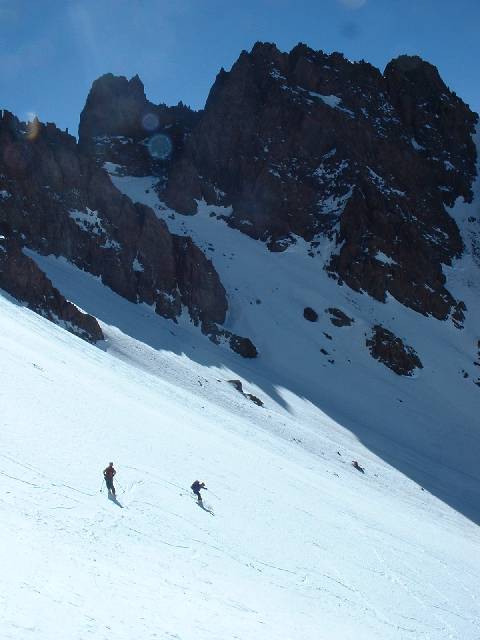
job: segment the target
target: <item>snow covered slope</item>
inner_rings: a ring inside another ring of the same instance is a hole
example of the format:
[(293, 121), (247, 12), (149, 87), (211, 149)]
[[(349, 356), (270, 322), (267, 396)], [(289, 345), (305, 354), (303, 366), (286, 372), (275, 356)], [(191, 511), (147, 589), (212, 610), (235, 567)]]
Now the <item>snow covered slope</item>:
[[(308, 401), (277, 385), (268, 396), (260, 373), (251, 373), (257, 384), (245, 383), (245, 390), (260, 396), (267, 406), (258, 408), (225, 381), (233, 377), (237, 358), (226, 351), (218, 363), (218, 350), (187, 324), (174, 327), (148, 309), (137, 307), (110, 294), (93, 279), (53, 260), (50, 270), (66, 280), (76, 278), (76, 291), (87, 303), (102, 300), (107, 351), (90, 346), (0, 294), (0, 391), (2, 398), (0, 446), (0, 637), (10, 640), (173, 638), (180, 640), (217, 639), (388, 639), (416, 638), (472, 640), (480, 638), (478, 587), (480, 576), (480, 546), (477, 527), (365, 448), (349, 430)], [(101, 471), (111, 458), (118, 468), (119, 505), (100, 493)], [(187, 488), (196, 477), (207, 483), (206, 501), (214, 515), (197, 507)], [(353, 458), (363, 462), (367, 473), (361, 474), (349, 464)], [(129, 335), (126, 329), (151, 338), (152, 346)], [(409, 464), (417, 463), (413, 450)]]
[[(175, 234), (188, 235), (210, 257), (228, 293), (229, 312), (225, 326), (236, 334), (250, 336), (261, 354), (258, 360), (246, 364), (220, 350), (203, 352), (199, 345), (187, 350), (189, 360), (216, 367), (231, 363), (234, 376), (258, 388), (260, 396), (286, 409), (303, 424), (309, 424), (314, 433), (318, 428), (318, 414), (324, 413), (348, 429), (374, 453), (479, 524), (480, 520), (480, 490), (478, 409), (480, 398), (477, 340), (480, 311), (480, 265), (478, 257), (478, 236), (474, 234), (480, 218), (480, 184), (477, 178), (473, 205), (458, 204), (451, 211), (463, 234), (466, 250), (462, 259), (445, 271), (450, 289), (457, 298), (466, 301), (467, 311), (464, 329), (457, 329), (451, 320), (443, 322), (408, 309), (389, 296), (386, 305), (365, 294), (355, 292), (329, 278), (324, 268), (335, 246), (323, 237), (313, 257), (309, 246), (301, 239), (281, 253), (271, 253), (263, 244), (228, 226), (225, 221), (231, 210), (201, 203), (195, 216), (180, 215), (160, 202), (155, 191), (156, 178), (123, 176), (120, 166), (106, 163), (114, 184), (134, 201), (150, 205)], [(103, 289), (93, 292), (90, 278), (51, 258), (34, 257), (56, 286), (70, 299), (90, 313), (151, 346), (176, 351), (185, 349), (183, 338), (165, 341), (165, 333), (138, 323), (139, 312), (129, 305), (113, 311), (114, 300), (105, 306)], [(379, 323), (416, 349), (424, 367), (412, 378), (402, 378), (371, 358), (365, 343), (374, 326)], [(349, 327), (333, 327), (327, 308), (339, 308), (356, 321)], [(313, 307), (319, 314), (319, 322), (309, 323), (302, 316), (306, 306)], [(296, 413), (291, 404), (297, 396), (309, 402)], [(171, 322), (168, 331), (177, 331)]]

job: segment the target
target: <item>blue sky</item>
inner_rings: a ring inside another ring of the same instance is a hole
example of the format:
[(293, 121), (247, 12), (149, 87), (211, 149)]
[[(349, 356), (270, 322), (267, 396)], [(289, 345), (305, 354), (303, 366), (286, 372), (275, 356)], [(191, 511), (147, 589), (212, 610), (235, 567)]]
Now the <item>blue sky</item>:
[(352, 60), (365, 59), (382, 70), (390, 59), (402, 53), (418, 54), (436, 65), (447, 84), (475, 110), (480, 112), (480, 35), (480, 0), (258, 0), (128, 0), (0, 0), (0, 108), (8, 108), (24, 119), (28, 113), (37, 113), (42, 121), (52, 121), (76, 134), (79, 116), (92, 81), (106, 71), (129, 76), (138, 73), (144, 82), (148, 99), (175, 105), (180, 99), (195, 108), (201, 108), (220, 67), (230, 68), (242, 49), (250, 49), (256, 40), (274, 42), (283, 50), (289, 50), (300, 41), (327, 52), (340, 51)]

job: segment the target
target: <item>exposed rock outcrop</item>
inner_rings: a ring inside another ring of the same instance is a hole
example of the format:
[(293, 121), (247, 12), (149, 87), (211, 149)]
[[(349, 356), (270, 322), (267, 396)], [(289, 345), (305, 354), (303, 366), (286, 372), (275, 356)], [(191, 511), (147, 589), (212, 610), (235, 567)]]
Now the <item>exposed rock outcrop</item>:
[(401, 339), (394, 335), (391, 331), (380, 325), (374, 325), (371, 337), (367, 339), (366, 344), (373, 358), (377, 360), (399, 375), (408, 376), (413, 375), (415, 369), (422, 369), (423, 366), (416, 352), (411, 346), (405, 345)]
[[(472, 136), (478, 118), (443, 82), (435, 67), (415, 56), (401, 56), (388, 64), (383, 74), (367, 62), (352, 63), (337, 52), (329, 55), (300, 44), (285, 54), (271, 43), (257, 43), (250, 52), (243, 52), (230, 71), (220, 70), (203, 111), (195, 113), (182, 103), (173, 108), (148, 102), (141, 79), (105, 75), (94, 82), (81, 115), (78, 146), (72, 137), (38, 121), (25, 125), (6, 112), (0, 120), (0, 216), (24, 237), (25, 243), (40, 252), (61, 255), (100, 277), (110, 288), (132, 301), (151, 303), (162, 316), (175, 319), (186, 306), (194, 322), (216, 342), (229, 341), (231, 348), (249, 358), (258, 355), (252, 343), (221, 328), (227, 314), (227, 295), (211, 263), (190, 239), (175, 237), (148, 207), (135, 204), (117, 191), (101, 167), (114, 165), (116, 175), (156, 176), (158, 196), (181, 214), (196, 214), (198, 200), (229, 207), (228, 215), (216, 214), (232, 227), (266, 243), (271, 251), (282, 251), (300, 237), (307, 242), (307, 254), (323, 262), (323, 266), (336, 281), (385, 303), (389, 295), (417, 312), (443, 320), (449, 319), (461, 330), (467, 309), (447, 288), (443, 267), (461, 255), (464, 248), (458, 227), (446, 209), (459, 197), (471, 201), (476, 157)], [(341, 327), (346, 318), (333, 314), (332, 322)]]
[(238, 392), (246, 398), (250, 400), (258, 406), (264, 406), (263, 401), (253, 394), (247, 393), (244, 392), (242, 382), (237, 379), (232, 379), (227, 382), (232, 385)]
[(316, 322), (318, 319), (318, 314), (313, 308), (309, 307), (305, 307), (303, 313), (304, 318), (307, 320), (311, 322)]
[(240, 355), (245, 358), (255, 358), (258, 356), (258, 352), (255, 346), (249, 338), (242, 337), (235, 335), (230, 332), (223, 331), (223, 335), (228, 337), (230, 346), (232, 350)]
[(299, 235), (312, 245), (312, 254), (318, 253), (318, 237), (325, 234), (335, 239), (338, 246), (327, 266), (330, 273), (356, 291), (363, 291), (383, 302), (388, 293), (417, 312), (444, 320), (456, 311), (458, 302), (446, 288), (441, 264), (448, 264), (464, 250), (459, 230), (445, 208), (461, 196), (469, 201), (475, 169), (475, 149), (471, 137), (478, 117), (448, 89), (433, 66), (416, 57), (402, 56), (388, 64), (384, 74), (365, 62), (353, 63), (337, 53), (328, 55), (299, 44), (287, 55), (271, 44), (257, 43), (250, 53), (243, 52), (230, 71), (220, 71), (210, 93), (205, 109), (171, 168), (161, 196), (181, 213), (195, 213), (197, 200), (204, 198), (208, 203), (230, 205), (233, 211), (226, 221), (250, 236), (264, 240), (272, 251), (282, 250)]
[(354, 320), (348, 316), (341, 310), (337, 308), (332, 307), (327, 309), (326, 308), (326, 312), (330, 314), (330, 320), (333, 325), (339, 327), (351, 326), (353, 324)]
[(14, 231), (24, 244), (40, 253), (63, 256), (82, 269), (100, 277), (104, 283), (117, 293), (135, 303), (142, 302), (154, 306), (158, 314), (175, 320), (186, 306), (194, 323), (207, 326), (224, 323), (227, 307), (226, 293), (211, 262), (189, 238), (174, 236), (149, 207), (134, 203), (116, 189), (107, 173), (88, 157), (78, 151), (75, 139), (50, 124), (44, 125), (37, 121), (27, 126), (8, 112), (3, 112), (0, 122), (0, 191), (3, 195), (0, 204), (0, 220)]
[(239, 336), (227, 330), (219, 328), (219, 327), (212, 323), (203, 323), (202, 328), (203, 332), (207, 334), (212, 342), (217, 344), (228, 343), (231, 349), (243, 357), (252, 359), (258, 357), (258, 352), (252, 341), (248, 338)]
[(39, 268), (36, 263), (22, 252), (18, 243), (14, 240), (0, 236), (0, 288), (8, 293), (37, 313), (63, 327), (72, 333), (90, 342), (95, 343), (104, 339), (103, 333), (96, 319), (88, 314), (83, 313), (63, 296)]
[(79, 145), (81, 150), (94, 158), (100, 167), (107, 161), (118, 165), (120, 171), (126, 166), (130, 175), (154, 175), (163, 176), (170, 162), (178, 157), (183, 148), (185, 138), (199, 118), (199, 114), (181, 103), (176, 106), (156, 105), (147, 100), (142, 82), (137, 75), (129, 80), (125, 77), (106, 74), (96, 80), (93, 84), (80, 118), (79, 135)]

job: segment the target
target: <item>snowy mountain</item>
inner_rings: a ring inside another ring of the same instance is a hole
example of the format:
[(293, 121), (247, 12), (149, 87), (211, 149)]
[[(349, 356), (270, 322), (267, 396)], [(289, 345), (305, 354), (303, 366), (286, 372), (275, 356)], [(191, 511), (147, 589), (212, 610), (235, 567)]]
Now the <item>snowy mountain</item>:
[[(106, 338), (106, 350), (97, 349), (0, 294), (0, 377), (2, 398), (0, 531), (1, 591), (0, 635), (7, 640), (76, 638), (211, 638), (342, 638), (354, 640), (422, 638), (475, 640), (480, 635), (478, 593), (480, 547), (477, 526), (388, 463), (395, 458), (439, 491), (452, 492), (474, 480), (397, 443), (392, 437), (375, 435), (383, 450), (372, 451), (373, 428), (365, 447), (346, 421), (338, 422), (304, 395), (269, 380), (270, 371), (252, 373), (244, 364), (241, 372), (244, 390), (264, 400), (265, 407), (258, 407), (227, 382), (239, 376), (239, 358), (202, 338), (186, 318), (174, 328), (147, 307), (131, 304), (105, 288), (98, 280), (64, 262), (52, 260), (51, 273), (74, 286), (83, 302), (97, 306)], [(400, 411), (384, 397), (380, 365), (365, 358), (364, 376), (355, 386), (367, 392), (369, 366), (386, 421)], [(111, 458), (117, 467), (118, 505), (100, 492), (101, 472)], [(197, 507), (188, 487), (196, 477), (206, 481), (205, 503), (214, 515)], [(410, 390), (401, 391), (412, 412), (414, 400)], [(365, 469), (364, 475), (350, 465), (356, 459)], [(345, 386), (343, 408), (348, 411), (349, 389)], [(405, 419), (404, 429), (419, 428)], [(366, 418), (358, 413), (359, 430)]]
[[(0, 205), (2, 226), (15, 256), (20, 248), (25, 246), (45, 254), (62, 255), (78, 266), (102, 278), (103, 282), (126, 299), (155, 306), (157, 314), (174, 319), (186, 308), (193, 322), (214, 339), (228, 339), (232, 348), (249, 358), (257, 353), (248, 339), (229, 334), (217, 326), (224, 322), (227, 306), (226, 293), (209, 259), (187, 238), (172, 235), (165, 224), (149, 209), (124, 197), (112, 184), (107, 173), (79, 151), (75, 139), (48, 122), (45, 126), (36, 120), (27, 126), (10, 113), (4, 111), (0, 120), (0, 147), (4, 150), (0, 160)], [(22, 283), (7, 282), (3, 285), (13, 296)]]
[[(117, 163), (121, 172), (131, 175), (152, 175), (151, 161), (142, 169), (127, 149), (142, 149), (145, 156), (169, 139), (173, 150), (166, 161), (157, 160), (159, 198), (178, 212), (192, 214), (197, 210), (199, 201), (225, 206), (229, 225), (254, 238), (263, 240), (272, 251), (282, 250), (299, 236), (308, 242), (312, 257), (319, 254), (319, 245), (326, 236), (334, 240), (337, 248), (325, 266), (333, 278), (384, 302), (388, 294), (417, 311), (443, 320), (451, 315), (461, 323), (464, 305), (446, 288), (442, 267), (463, 253), (462, 238), (445, 207), (452, 206), (458, 197), (471, 201), (476, 153), (472, 137), (478, 117), (448, 89), (433, 66), (415, 57), (402, 56), (388, 64), (383, 75), (368, 63), (352, 63), (339, 54), (326, 55), (300, 44), (286, 55), (273, 45), (257, 43), (249, 54), (244, 51), (229, 73), (221, 71), (194, 128), (185, 127), (181, 146), (169, 132), (183, 123), (184, 107), (174, 124), (163, 122), (162, 115), (146, 100), (140, 80), (105, 76), (95, 81), (80, 119), (80, 145), (102, 161)], [(124, 122), (128, 112), (138, 125), (136, 131)], [(157, 122), (157, 128), (147, 133), (142, 123)], [(97, 118), (99, 110), (109, 118)]]
[[(6, 111), (0, 116), (0, 377), (4, 403), (0, 473), (5, 487), (2, 499), (2, 637), (13, 638), (188, 638), (480, 638), (478, 601), (480, 493), (478, 406), (480, 398), (480, 197), (478, 116), (446, 87), (434, 67), (418, 58), (401, 56), (383, 71), (300, 45), (287, 54), (261, 42), (217, 78), (203, 112), (150, 103), (139, 78), (104, 76), (94, 82), (81, 117), (79, 142), (50, 123), (23, 123)], [(118, 467), (119, 505), (100, 492), (101, 471), (111, 458)], [(196, 477), (207, 482), (207, 512), (196, 505), (189, 488)]]

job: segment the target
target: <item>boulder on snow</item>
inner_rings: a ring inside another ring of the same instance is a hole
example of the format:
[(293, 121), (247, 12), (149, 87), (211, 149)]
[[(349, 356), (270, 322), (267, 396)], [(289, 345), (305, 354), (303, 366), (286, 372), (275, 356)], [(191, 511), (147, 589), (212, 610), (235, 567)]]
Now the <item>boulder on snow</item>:
[(231, 350), (245, 358), (255, 358), (258, 356), (258, 352), (252, 341), (248, 338), (236, 335), (229, 331), (218, 327), (214, 322), (208, 321), (204, 321), (201, 325), (202, 332), (209, 337), (210, 340), (216, 344), (219, 344), (223, 342), (228, 342)]
[(237, 379), (228, 380), (229, 385), (230, 384), (240, 393), (246, 398), (250, 400), (258, 406), (264, 406), (263, 400), (262, 402), (258, 397), (254, 395), (249, 393), (245, 393), (243, 390), (243, 386), (241, 381)]
[(243, 386), (241, 381), (237, 379), (230, 379), (232, 380), (228, 380), (228, 383), (234, 387), (237, 391), (243, 394)]
[(255, 358), (258, 356), (258, 352), (255, 346), (252, 341), (248, 338), (232, 334), (230, 337), (229, 343), (232, 350), (240, 355), (245, 358)]
[(309, 307), (305, 307), (303, 313), (304, 318), (307, 320), (311, 322), (316, 322), (318, 319), (318, 314), (313, 308)]
[(371, 337), (367, 339), (366, 344), (373, 358), (377, 360), (399, 375), (407, 376), (411, 376), (416, 368), (422, 369), (423, 366), (415, 350), (411, 346), (405, 345), (401, 339), (394, 335), (391, 331), (380, 325), (374, 325)]
[(330, 315), (330, 320), (333, 325), (339, 327), (350, 326), (353, 324), (354, 320), (348, 316), (341, 310), (337, 308), (327, 308), (326, 310)]
[(264, 404), (263, 401), (262, 401), (256, 396), (252, 394), (248, 393), (245, 394), (245, 398), (246, 397), (258, 406), (262, 406), (263, 408)]

